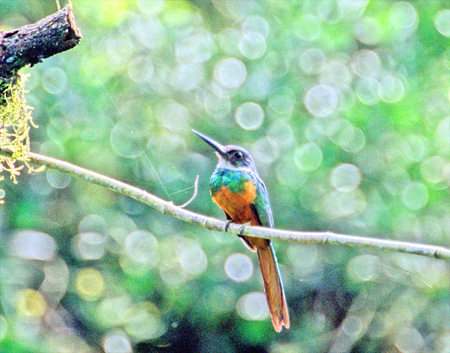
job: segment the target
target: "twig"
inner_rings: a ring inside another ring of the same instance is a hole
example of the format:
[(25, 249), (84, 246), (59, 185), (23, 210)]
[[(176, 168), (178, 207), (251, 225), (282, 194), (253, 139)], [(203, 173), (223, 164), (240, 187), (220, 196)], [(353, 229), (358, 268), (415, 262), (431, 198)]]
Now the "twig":
[(188, 201), (183, 204), (177, 207), (183, 208), (187, 207), (196, 197), (198, 192), (198, 187), (199, 175), (197, 175), (194, 184), (194, 192), (192, 196)]
[[(213, 230), (275, 240), (321, 245), (337, 245), (397, 252), (432, 257), (439, 259), (450, 260), (450, 249), (438, 246), (357, 236), (337, 234), (330, 232), (300, 232), (250, 226), (244, 226), (219, 220), (189, 211), (157, 197), (145, 191), (127, 184), (66, 162), (34, 153), (30, 153), (30, 162), (50, 168), (107, 188), (123, 195), (130, 197), (155, 209), (164, 214), (169, 215), (189, 223)], [(0, 155), (11, 157), (13, 152), (9, 147), (0, 147)]]

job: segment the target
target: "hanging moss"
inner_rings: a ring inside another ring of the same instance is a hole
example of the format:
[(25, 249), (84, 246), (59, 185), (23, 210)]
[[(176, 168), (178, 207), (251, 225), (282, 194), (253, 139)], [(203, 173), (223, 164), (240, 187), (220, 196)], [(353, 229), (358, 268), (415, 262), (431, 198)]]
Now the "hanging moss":
[[(26, 105), (24, 85), (25, 78), (21, 75), (17, 75), (4, 93), (3, 99), (6, 102), (0, 106), (0, 146), (10, 147), (14, 152), (11, 158), (0, 156), (0, 180), (4, 180), (3, 172), (9, 173), (14, 183), (17, 183), (17, 176), (20, 175), (21, 170), (26, 166), (29, 172), (42, 170), (40, 169), (33, 169), (28, 163), (29, 159), (30, 145), (30, 140), (29, 135), (30, 127), (37, 127), (32, 120), (31, 112), (32, 108)], [(18, 161), (25, 163), (18, 166)]]

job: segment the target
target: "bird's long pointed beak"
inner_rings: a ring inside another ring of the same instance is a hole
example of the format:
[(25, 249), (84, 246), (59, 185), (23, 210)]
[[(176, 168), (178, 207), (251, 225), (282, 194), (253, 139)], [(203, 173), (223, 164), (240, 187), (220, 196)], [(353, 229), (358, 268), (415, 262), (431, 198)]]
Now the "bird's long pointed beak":
[(227, 156), (227, 152), (226, 147), (216, 141), (202, 134), (197, 131), (192, 129), (191, 131), (193, 132), (201, 138), (207, 143), (215, 149), (221, 156), (225, 157)]

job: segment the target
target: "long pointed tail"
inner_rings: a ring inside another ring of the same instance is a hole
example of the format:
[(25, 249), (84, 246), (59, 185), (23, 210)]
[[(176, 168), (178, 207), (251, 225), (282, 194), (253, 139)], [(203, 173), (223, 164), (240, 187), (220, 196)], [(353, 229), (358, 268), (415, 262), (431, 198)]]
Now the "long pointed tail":
[(280, 332), (283, 326), (289, 329), (290, 323), (288, 309), (281, 278), (275, 253), (272, 243), (265, 246), (257, 248), (257, 252), (263, 279), (267, 301), (272, 321), (275, 331)]

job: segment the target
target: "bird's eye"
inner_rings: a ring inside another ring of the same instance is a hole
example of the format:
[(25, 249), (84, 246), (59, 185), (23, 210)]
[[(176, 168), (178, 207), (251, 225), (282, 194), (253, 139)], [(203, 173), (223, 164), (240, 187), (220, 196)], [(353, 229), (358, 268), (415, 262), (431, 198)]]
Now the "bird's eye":
[(238, 160), (242, 159), (243, 157), (243, 153), (239, 151), (237, 151), (234, 153), (234, 157)]

